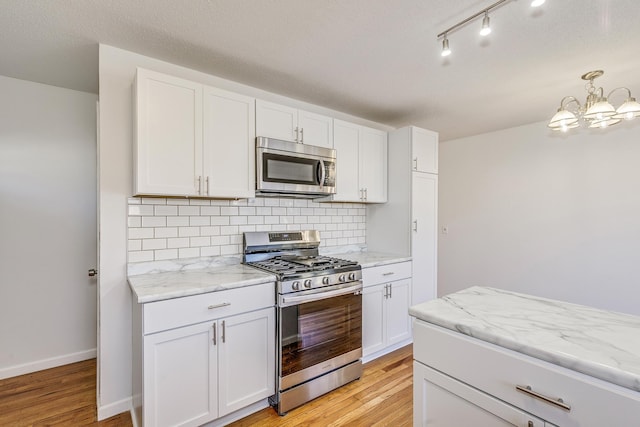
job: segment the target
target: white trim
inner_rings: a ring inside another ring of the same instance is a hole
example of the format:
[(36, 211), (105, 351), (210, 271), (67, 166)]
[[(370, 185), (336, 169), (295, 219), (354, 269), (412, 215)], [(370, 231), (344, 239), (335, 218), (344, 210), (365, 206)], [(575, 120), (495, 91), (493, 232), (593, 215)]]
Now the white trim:
[(127, 412), (132, 413), (132, 403), (131, 396), (127, 398), (105, 405), (97, 407), (97, 420), (100, 421), (122, 413)]
[(5, 379), (38, 371), (65, 365), (69, 364), (94, 358), (96, 357), (96, 348), (83, 351), (50, 358), (22, 364), (8, 367), (0, 369), (0, 379)]
[(371, 354), (362, 357), (362, 363), (365, 364), (380, 357), (406, 346), (414, 342), (412, 337), (401, 342), (397, 343)]

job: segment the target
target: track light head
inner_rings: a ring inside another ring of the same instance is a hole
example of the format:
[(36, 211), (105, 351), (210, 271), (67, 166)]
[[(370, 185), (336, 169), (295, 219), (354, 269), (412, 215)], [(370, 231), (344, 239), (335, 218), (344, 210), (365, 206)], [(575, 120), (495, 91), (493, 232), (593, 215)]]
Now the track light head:
[(492, 31), (490, 25), (490, 19), (487, 11), (485, 11), (485, 15), (482, 22), (482, 27), (480, 31), (480, 35), (483, 36), (489, 35)]
[(443, 40), (443, 44), (442, 49), (441, 56), (446, 57), (450, 55), (451, 53), (451, 51), (449, 47), (449, 42), (447, 38), (447, 36), (445, 33)]

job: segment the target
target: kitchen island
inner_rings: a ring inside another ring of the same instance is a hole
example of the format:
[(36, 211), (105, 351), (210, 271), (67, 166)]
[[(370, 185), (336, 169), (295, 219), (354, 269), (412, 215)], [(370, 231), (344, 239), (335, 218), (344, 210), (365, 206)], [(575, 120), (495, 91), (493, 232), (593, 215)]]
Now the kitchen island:
[(442, 426), (459, 425), (490, 426), (640, 426), (640, 321), (639, 317), (485, 287), (473, 287), (444, 297), (411, 307), (409, 312), (414, 318), (414, 425)]

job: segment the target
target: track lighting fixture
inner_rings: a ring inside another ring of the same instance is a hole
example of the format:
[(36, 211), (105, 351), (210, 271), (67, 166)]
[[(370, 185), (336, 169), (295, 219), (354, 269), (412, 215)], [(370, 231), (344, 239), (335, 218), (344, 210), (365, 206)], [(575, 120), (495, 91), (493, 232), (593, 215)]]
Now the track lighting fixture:
[[(448, 34), (456, 30), (477, 18), (484, 15), (480, 32), (480, 36), (485, 36), (491, 33), (492, 30), (490, 24), (489, 12), (499, 7), (510, 0), (499, 0), (489, 6), (461, 21), (442, 32), (437, 35), (437, 39), (443, 38), (443, 45), (441, 54), (443, 57), (451, 55), (451, 50), (449, 47)], [(531, 0), (531, 7), (538, 7), (545, 3), (545, 0)]]
[[(629, 89), (625, 87), (614, 88), (606, 98), (602, 87), (598, 88), (594, 86), (593, 81), (605, 73), (601, 70), (596, 70), (583, 74), (581, 78), (588, 81), (586, 88), (588, 94), (583, 105), (576, 98), (570, 95), (563, 98), (557, 111), (548, 124), (551, 129), (565, 132), (569, 130), (580, 126), (580, 121), (590, 128), (605, 128), (617, 124), (623, 119), (630, 120), (640, 115), (640, 104), (632, 97)], [(616, 91), (626, 91), (626, 100), (616, 109), (608, 100)], [(567, 109), (571, 104), (575, 104), (573, 111)]]

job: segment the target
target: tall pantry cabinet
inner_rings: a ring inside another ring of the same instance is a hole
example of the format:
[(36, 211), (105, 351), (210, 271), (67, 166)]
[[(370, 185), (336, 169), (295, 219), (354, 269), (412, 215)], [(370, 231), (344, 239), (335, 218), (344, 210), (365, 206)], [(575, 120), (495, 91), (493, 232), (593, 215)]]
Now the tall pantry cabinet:
[(383, 205), (370, 205), (367, 211), (367, 246), (369, 251), (375, 251), (412, 256), (412, 305), (432, 299), (437, 296), (437, 258), (438, 136), (436, 132), (409, 126), (389, 132), (388, 137), (388, 202)]

